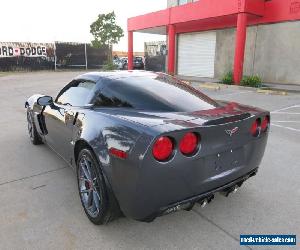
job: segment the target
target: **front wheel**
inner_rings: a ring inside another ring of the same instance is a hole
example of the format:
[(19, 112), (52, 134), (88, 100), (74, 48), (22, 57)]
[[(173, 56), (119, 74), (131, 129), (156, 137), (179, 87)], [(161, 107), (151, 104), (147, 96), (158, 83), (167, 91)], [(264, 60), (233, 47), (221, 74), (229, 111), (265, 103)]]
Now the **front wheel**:
[(30, 139), (32, 143), (32, 144), (37, 145), (42, 144), (42, 140), (38, 133), (32, 116), (29, 110), (27, 110), (27, 124), (28, 132)]
[(102, 173), (99, 165), (93, 153), (88, 149), (82, 149), (79, 154), (77, 162), (77, 173), (78, 185), (79, 193), (82, 205), (87, 216), (91, 222), (97, 225), (105, 224), (109, 222), (118, 216), (120, 212), (119, 208), (112, 194), (109, 193), (106, 185), (104, 177)]

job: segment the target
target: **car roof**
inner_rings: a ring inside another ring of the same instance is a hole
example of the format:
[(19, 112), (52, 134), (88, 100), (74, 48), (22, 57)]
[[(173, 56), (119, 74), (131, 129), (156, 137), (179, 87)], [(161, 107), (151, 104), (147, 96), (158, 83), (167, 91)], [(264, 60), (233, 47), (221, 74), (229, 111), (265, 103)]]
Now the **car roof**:
[(84, 80), (88, 80), (96, 82), (100, 80), (101, 79), (120, 79), (136, 77), (148, 77), (152, 78), (158, 76), (158, 73), (146, 71), (138, 70), (131, 70), (127, 71), (116, 71), (96, 72), (92, 72), (80, 75), (79, 76), (75, 78), (75, 80), (84, 79)]

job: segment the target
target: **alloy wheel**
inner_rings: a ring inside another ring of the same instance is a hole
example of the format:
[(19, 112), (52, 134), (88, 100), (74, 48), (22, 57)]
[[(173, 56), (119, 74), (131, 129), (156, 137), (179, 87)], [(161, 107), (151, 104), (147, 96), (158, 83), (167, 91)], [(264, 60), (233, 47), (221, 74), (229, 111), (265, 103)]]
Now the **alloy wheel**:
[(97, 176), (94, 170), (95, 167), (92, 162), (87, 155), (82, 155), (82, 156), (79, 160), (78, 176), (79, 180), (78, 179), (79, 185), (79, 190), (82, 202), (86, 210), (91, 217), (97, 217), (100, 212), (100, 206), (101, 202), (100, 193), (100, 185), (99, 185)]

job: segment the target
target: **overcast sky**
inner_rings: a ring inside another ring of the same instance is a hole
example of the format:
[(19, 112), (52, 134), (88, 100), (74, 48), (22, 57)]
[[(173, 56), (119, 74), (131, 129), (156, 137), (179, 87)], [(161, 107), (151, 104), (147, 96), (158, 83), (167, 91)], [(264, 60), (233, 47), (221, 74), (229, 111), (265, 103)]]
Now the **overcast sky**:
[[(122, 39), (119, 44), (114, 47), (115, 50), (127, 50), (127, 18), (166, 8), (167, 0), (72, 0), (17, 0), (15, 1), (1, 0), (0, 29), (0, 41), (11, 42), (48, 42), (59, 41), (82, 42), (90, 42), (92, 38), (89, 32), (89, 26), (97, 17), (101, 13), (107, 13), (114, 10), (117, 17), (117, 22), (123, 29), (126, 36)], [(136, 33), (134, 36), (134, 51), (143, 51), (144, 45), (144, 41), (148, 41), (165, 40), (164, 36)]]

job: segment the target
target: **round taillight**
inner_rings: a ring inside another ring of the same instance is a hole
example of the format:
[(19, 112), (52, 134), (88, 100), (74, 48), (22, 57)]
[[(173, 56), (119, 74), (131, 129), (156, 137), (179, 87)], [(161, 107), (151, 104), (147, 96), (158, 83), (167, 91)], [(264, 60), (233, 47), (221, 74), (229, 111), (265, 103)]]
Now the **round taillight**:
[(198, 136), (194, 133), (190, 132), (186, 134), (185, 134), (183, 138), (181, 140), (179, 146), (181, 153), (185, 155), (189, 156), (193, 155), (196, 151), (198, 146), (198, 140), (199, 142)]
[(262, 122), (261, 125), (261, 130), (264, 132), (268, 130), (269, 125), (270, 121), (270, 117), (269, 116), (265, 116), (265, 117)]
[(251, 134), (255, 137), (259, 136), (260, 132), (260, 119), (256, 119), (253, 123), (250, 130)]
[(163, 136), (163, 137), (158, 138), (154, 144), (152, 151), (154, 158), (159, 161), (164, 161), (168, 160), (171, 156), (172, 155), (174, 146), (172, 140), (168, 137)]

